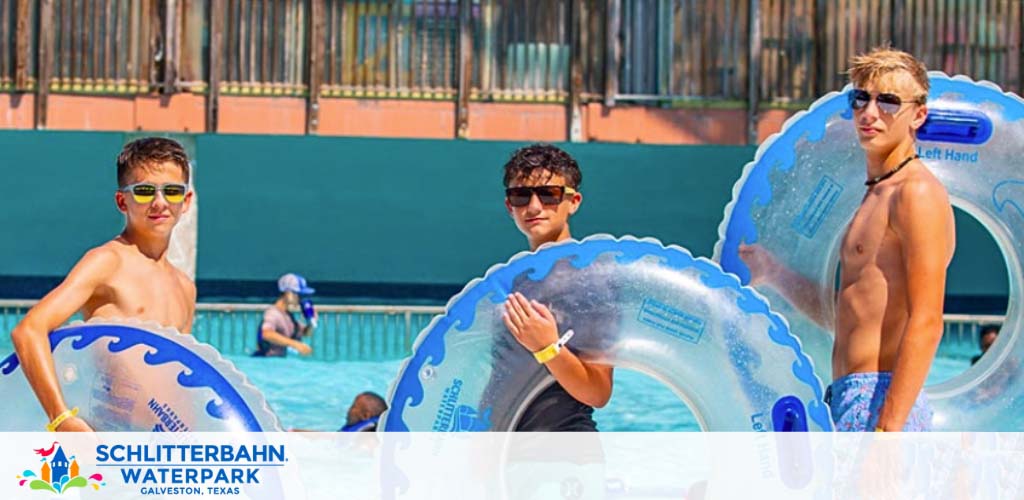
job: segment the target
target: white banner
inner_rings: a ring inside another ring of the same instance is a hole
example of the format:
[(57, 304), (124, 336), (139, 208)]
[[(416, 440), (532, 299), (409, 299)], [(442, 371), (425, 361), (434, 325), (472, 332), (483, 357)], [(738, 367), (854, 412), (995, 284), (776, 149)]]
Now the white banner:
[(82, 434), (2, 433), (5, 451), (0, 468), (9, 480), (0, 482), (0, 499), (151, 499), (162, 498), (299, 499), (360, 498), (411, 499), (454, 499), (759, 498), (800, 499), (891, 498), (951, 498), (1018, 499), (1024, 496), (1024, 433), (847, 434), (717, 433), (502, 433), (448, 434), (298, 433), (234, 434), (222, 433)]

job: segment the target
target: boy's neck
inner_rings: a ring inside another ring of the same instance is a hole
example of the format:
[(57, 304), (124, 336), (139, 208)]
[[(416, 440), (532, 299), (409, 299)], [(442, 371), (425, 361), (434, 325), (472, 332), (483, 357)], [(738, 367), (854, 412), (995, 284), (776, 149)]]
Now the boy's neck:
[(535, 251), (542, 245), (546, 243), (555, 242), (559, 242), (567, 240), (572, 238), (568, 225), (566, 225), (563, 231), (554, 238), (550, 238), (535, 240), (528, 240), (530, 247), (530, 251)]
[(915, 142), (911, 139), (900, 144), (891, 150), (887, 152), (874, 153), (866, 152), (867, 164), (867, 174), (869, 178), (877, 177), (885, 174), (894, 168), (902, 162), (916, 153)]
[(155, 261), (165, 260), (167, 251), (169, 247), (169, 238), (146, 236), (130, 229), (132, 228), (127, 228), (121, 233), (121, 237), (125, 242), (134, 246), (145, 256)]

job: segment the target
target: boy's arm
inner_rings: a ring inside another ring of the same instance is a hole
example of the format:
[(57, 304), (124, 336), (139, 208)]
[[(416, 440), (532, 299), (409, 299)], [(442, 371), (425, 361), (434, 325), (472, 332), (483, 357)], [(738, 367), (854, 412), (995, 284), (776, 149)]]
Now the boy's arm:
[[(58, 287), (53, 290), (31, 309), (11, 333), (12, 340), (24, 373), (50, 421), (69, 409), (61, 393), (54, 365), (48, 333), (63, 324), (76, 312), (82, 308), (98, 288), (103, 285), (119, 266), (119, 257), (111, 250), (100, 247), (87, 252)], [(73, 417), (60, 426), (60, 430), (89, 430), (82, 420)]]
[(186, 325), (181, 333), (187, 334), (191, 334), (194, 321), (197, 296), (196, 286), (194, 282), (182, 273), (183, 278), (185, 281), (185, 288), (188, 298), (189, 310)]
[[(611, 396), (613, 381), (613, 367), (589, 363), (583, 361), (568, 349), (563, 348), (559, 354), (545, 364), (558, 383), (573, 397), (586, 405), (598, 408), (605, 406)], [(521, 345), (531, 352), (537, 352), (558, 341), (559, 337), (556, 320), (548, 308), (535, 301), (529, 301), (519, 293), (512, 293), (506, 303), (505, 323), (509, 330)]]
[(583, 361), (568, 349), (563, 348), (556, 357), (545, 364), (553, 376), (564, 389), (577, 400), (589, 406), (600, 408), (607, 404), (611, 396), (613, 384), (613, 366), (588, 363)]
[(301, 355), (309, 355), (313, 350), (306, 344), (300, 341), (292, 339), (282, 334), (271, 328), (264, 327), (262, 330), (262, 338), (268, 342), (279, 346), (295, 348)]
[(739, 246), (739, 255), (750, 271), (750, 281), (748, 286), (755, 286), (762, 283), (768, 285), (784, 296), (784, 298), (798, 310), (822, 328), (831, 330), (833, 327), (831, 318), (827, 317), (825, 305), (820, 298), (826, 293), (821, 286), (802, 275), (790, 269), (780, 262), (766, 249), (758, 244), (743, 245)]
[(879, 412), (878, 426), (887, 431), (898, 431), (902, 430), (918, 395), (925, 381), (943, 332), (943, 305), (947, 267), (952, 257), (955, 244), (953, 240), (953, 218), (947, 195), (940, 185), (931, 183), (911, 182), (901, 188), (892, 224), (901, 241), (909, 316), (900, 343), (889, 391)]

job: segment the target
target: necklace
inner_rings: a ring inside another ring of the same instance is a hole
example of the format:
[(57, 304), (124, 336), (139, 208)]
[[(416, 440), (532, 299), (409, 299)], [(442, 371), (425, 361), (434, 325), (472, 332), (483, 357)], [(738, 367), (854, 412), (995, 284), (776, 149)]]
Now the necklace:
[(904, 160), (895, 167), (884, 174), (865, 181), (865, 185), (870, 187), (879, 183), (891, 177), (901, 170), (906, 165), (913, 160), (919, 158), (919, 155), (915, 154)]

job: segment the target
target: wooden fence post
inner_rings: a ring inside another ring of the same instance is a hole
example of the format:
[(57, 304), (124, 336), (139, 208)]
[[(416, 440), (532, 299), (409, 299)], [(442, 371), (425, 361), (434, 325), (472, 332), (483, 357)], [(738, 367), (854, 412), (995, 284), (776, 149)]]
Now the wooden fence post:
[(319, 124), (319, 105), (323, 75), (323, 69), (325, 58), (326, 6), (323, 0), (311, 0), (309, 29), (308, 87), (306, 133), (313, 134), (317, 132)]
[(32, 56), (30, 49), (29, 42), (32, 32), (30, 24), (30, 15), (32, 2), (29, 0), (18, 0), (17, 7), (16, 42), (15, 59), (16, 57), (15, 70), (15, 91), (27, 91), (29, 88), (29, 63)]
[(619, 37), (621, 25), (621, 0), (607, 0), (605, 35), (606, 46), (605, 55), (605, 89), (604, 104), (609, 107), (614, 106), (619, 89), (619, 69), (621, 61), (621, 46)]
[(54, 59), (54, 44), (55, 30), (53, 24), (53, 0), (41, 0), (39, 8), (39, 29), (37, 33), (38, 60), (37, 65), (37, 80), (35, 102), (34, 125), (36, 129), (45, 129), (47, 124), (47, 104)]
[(758, 141), (758, 124), (761, 70), (761, 56), (762, 44), (760, 0), (751, 0), (749, 14), (749, 41), (750, 45), (748, 71), (748, 144), (755, 145)]
[(473, 52), (472, 11), (473, 5), (472, 0), (459, 0), (459, 37), (457, 69), (457, 94), (455, 116), (456, 138), (469, 138), (469, 103), (472, 84), (472, 64)]
[(206, 109), (206, 133), (217, 133), (218, 122), (220, 85), (220, 81), (223, 70), (224, 24), (226, 5), (226, 0), (210, 0), (209, 7), (209, 30), (208, 87)]
[(569, 31), (570, 41), (570, 64), (569, 93), (567, 103), (567, 122), (568, 126), (567, 137), (570, 142), (583, 142), (581, 120), (581, 95), (583, 84), (583, 68), (582, 68), (584, 53), (582, 31), (583, 20), (586, 16), (584, 0), (569, 0), (569, 8), (570, 12), (569, 19), (570, 27)]

